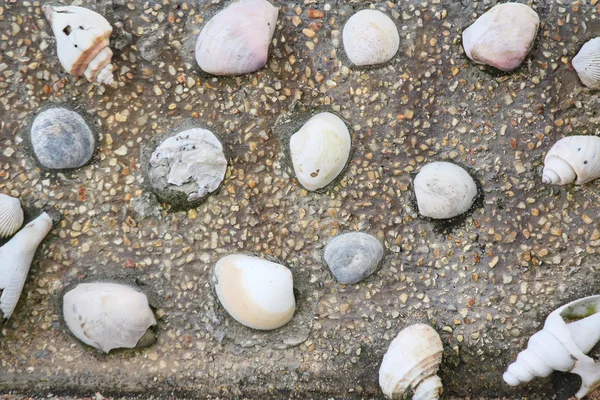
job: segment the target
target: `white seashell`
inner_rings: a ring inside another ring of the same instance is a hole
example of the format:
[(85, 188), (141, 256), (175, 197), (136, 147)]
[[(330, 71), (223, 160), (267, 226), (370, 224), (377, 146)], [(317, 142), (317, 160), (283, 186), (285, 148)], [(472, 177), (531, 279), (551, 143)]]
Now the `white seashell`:
[(594, 89), (600, 89), (600, 37), (589, 40), (589, 41), (584, 44), (576, 56), (572, 59), (572, 64), (583, 84), (588, 87)]
[(382, 12), (375, 10), (361, 10), (352, 16), (346, 23), (343, 29), (343, 42), (346, 53), (351, 62), (358, 66), (373, 65), (383, 63), (390, 60), (398, 51), (400, 40), (397, 28), (391, 18)]
[(505, 382), (514, 387), (521, 383), (528, 382), (535, 377), (545, 377), (551, 374), (554, 370), (578, 374), (582, 379), (582, 386), (575, 396), (580, 399), (600, 385), (600, 364), (596, 363), (592, 358), (586, 355), (600, 340), (600, 294), (580, 299), (565, 305), (552, 312), (546, 319), (543, 329), (535, 334), (529, 339), (527, 348), (519, 354), (516, 361), (509, 366), (503, 377)]
[(440, 337), (432, 327), (424, 324), (416, 324), (402, 330), (392, 342), (383, 358), (379, 373), (379, 384), (385, 396), (390, 399), (401, 399), (408, 398), (412, 392), (412, 400), (434, 400), (439, 398), (443, 390), (441, 380), (436, 374), (442, 361), (443, 347)]
[(67, 72), (75, 76), (84, 76), (91, 82), (97, 82), (110, 85), (115, 81), (112, 74), (113, 68), (111, 61), (113, 54), (109, 47), (109, 39), (113, 28), (104, 17), (93, 11), (79, 6), (53, 6), (45, 3), (42, 9), (51, 26), (57, 41), (57, 51), (59, 60)]
[(214, 272), (215, 289), (220, 302), (230, 315), (243, 325), (260, 330), (272, 330), (283, 326), (292, 319), (295, 309), (295, 300), (293, 290), (293, 278), (289, 269), (284, 266), (256, 257), (239, 254), (233, 254), (221, 258), (216, 264)]
[(0, 248), (0, 323), (2, 322), (2, 318), (9, 319), (13, 312), (16, 306), (24, 286), (35, 252), (39, 245), (51, 229), (53, 223), (52, 218), (45, 212), (28, 224), (21, 230), (8, 242)]
[(24, 220), (24, 216), (19, 199), (0, 193), (0, 239), (12, 236), (22, 225)]
[(257, 71), (265, 65), (268, 59), (269, 46), (274, 33), (278, 16), (278, 9), (265, 0), (237, 0), (210, 19), (203, 28), (197, 40), (195, 51), (197, 63), (203, 71), (216, 75), (240, 75)]
[(63, 312), (65, 321), (74, 336), (86, 344), (99, 349), (107, 353), (112, 349), (142, 347), (152, 344), (155, 340), (154, 333), (149, 328), (157, 323), (148, 301), (146, 295), (131, 287), (124, 285), (112, 283), (85, 283), (78, 286), (64, 295), (63, 302)]
[(351, 143), (350, 133), (342, 120), (334, 114), (327, 112), (323, 112), (314, 116), (297, 132), (290, 139), (291, 160), (298, 180), (307, 190), (316, 190), (324, 187), (333, 181), (344, 168), (349, 158)]
[(579, 184), (584, 184), (600, 177), (600, 138), (593, 136), (570, 136), (562, 139), (555, 143), (546, 156), (542, 179), (543, 183), (561, 185), (572, 183)]
[(464, 50), (470, 59), (479, 64), (486, 64), (503, 71), (511, 71), (517, 68), (525, 58), (533, 45), (539, 25), (539, 16), (531, 7), (519, 3), (504, 3), (495, 6), (482, 15), (470, 26), (463, 32), (462, 39)]
[(420, 171), (414, 179), (414, 189), (418, 205), (419, 213), (424, 216), (436, 219), (449, 219), (464, 213), (470, 209), (474, 202), (477, 196), (477, 187), (472, 177), (462, 168), (455, 164), (447, 162), (433, 162), (422, 167)]

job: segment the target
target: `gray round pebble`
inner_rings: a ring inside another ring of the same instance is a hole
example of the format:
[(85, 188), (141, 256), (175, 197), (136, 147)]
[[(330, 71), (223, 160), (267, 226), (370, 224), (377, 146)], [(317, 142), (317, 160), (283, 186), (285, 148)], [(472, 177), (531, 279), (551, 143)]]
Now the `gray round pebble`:
[(379, 240), (371, 235), (359, 232), (353, 232), (338, 236), (329, 242), (325, 249), (324, 257), (328, 266), (339, 283), (346, 284), (353, 284), (361, 281), (376, 271), (384, 253), (383, 246)]
[(95, 139), (91, 130), (80, 115), (65, 108), (52, 108), (44, 111), (35, 118), (31, 130), (31, 141), (35, 155), (43, 166), (49, 169), (69, 169), (81, 167), (89, 161), (93, 155), (95, 147)]

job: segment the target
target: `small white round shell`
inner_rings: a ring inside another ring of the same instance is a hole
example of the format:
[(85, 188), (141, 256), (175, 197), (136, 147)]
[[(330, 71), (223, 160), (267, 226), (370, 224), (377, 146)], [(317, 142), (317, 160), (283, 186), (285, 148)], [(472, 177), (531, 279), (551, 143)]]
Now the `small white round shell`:
[(223, 257), (216, 263), (214, 273), (215, 289), (220, 302), (228, 313), (240, 323), (251, 328), (261, 330), (269, 330), (276, 329), (286, 324), (292, 319), (295, 309), (295, 300), (293, 290), (293, 278), (290, 270), (284, 266), (256, 257), (239, 254), (234, 254)]
[(0, 239), (12, 236), (22, 226), (24, 219), (24, 214), (19, 199), (4, 194), (0, 194)]
[(477, 187), (474, 180), (467, 171), (455, 164), (447, 162), (434, 162), (424, 166), (417, 175), (414, 180), (414, 189), (418, 205), (419, 213), (424, 216), (435, 219), (447, 219), (455, 217), (468, 211), (473, 204), (477, 196)]
[(600, 138), (595, 136), (570, 136), (562, 139), (555, 143), (546, 156), (542, 179), (543, 183), (561, 185), (572, 183), (579, 184), (584, 184), (600, 177)]
[(573, 67), (577, 72), (580, 79), (584, 85), (592, 89), (600, 89), (600, 37), (589, 40), (589, 41), (584, 44), (578, 53), (573, 59), (572, 62)]
[(348, 19), (343, 29), (343, 42), (346, 53), (351, 62), (358, 66), (363, 66), (379, 64), (389, 61), (398, 51), (400, 40), (397, 27), (388, 15), (376, 10), (361, 10)]

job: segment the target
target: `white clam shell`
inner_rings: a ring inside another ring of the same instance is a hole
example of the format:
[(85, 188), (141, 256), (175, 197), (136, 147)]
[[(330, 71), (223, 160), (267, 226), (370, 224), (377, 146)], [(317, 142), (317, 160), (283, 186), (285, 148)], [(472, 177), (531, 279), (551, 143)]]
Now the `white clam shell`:
[(17, 304), (22, 291), (35, 253), (39, 245), (51, 229), (53, 223), (52, 218), (45, 212), (28, 224), (22, 229), (8, 242), (4, 246), (0, 247), (0, 290), (2, 293), (0, 297), (0, 322), (2, 322), (2, 317), (7, 320), (11, 316)]
[(343, 29), (343, 42), (346, 53), (351, 62), (358, 66), (374, 65), (389, 61), (398, 51), (400, 40), (397, 28), (391, 18), (382, 12), (375, 10), (361, 10), (348, 19)]
[(286, 324), (292, 319), (295, 309), (295, 300), (293, 290), (293, 278), (290, 270), (284, 266), (256, 257), (239, 254), (233, 254), (221, 258), (216, 264), (214, 272), (215, 289), (220, 302), (229, 314), (240, 323), (251, 328), (262, 330), (269, 330), (276, 329)]
[(555, 143), (546, 156), (542, 179), (543, 183), (562, 185), (568, 184), (573, 182), (576, 184), (584, 184), (600, 177), (600, 138), (593, 136), (570, 136), (562, 139)]
[(504, 3), (495, 6), (482, 15), (470, 26), (463, 32), (462, 39), (464, 49), (468, 57), (476, 63), (489, 65), (503, 71), (511, 71), (517, 68), (525, 58), (533, 45), (539, 25), (539, 15), (527, 5), (516, 3)]
[(316, 190), (324, 187), (334, 180), (344, 168), (349, 158), (351, 143), (350, 133), (342, 120), (334, 114), (328, 112), (324, 112), (314, 116), (297, 132), (290, 138), (290, 149), (292, 162), (297, 179), (307, 190)]
[(455, 164), (447, 162), (433, 162), (422, 167), (420, 171), (414, 179), (414, 189), (418, 205), (419, 213), (424, 216), (436, 219), (447, 219), (455, 217), (468, 211), (473, 204), (477, 196), (477, 187), (473, 179), (466, 170)]
[(113, 68), (111, 61), (113, 54), (109, 47), (109, 39), (113, 28), (104, 17), (97, 13), (86, 8), (75, 6), (53, 6), (46, 3), (42, 8), (46, 17), (50, 23), (56, 39), (58, 57), (63, 67), (70, 74), (76, 76), (84, 76), (91, 82), (97, 82), (110, 85), (115, 81), (112, 74)]
[(278, 9), (266, 0), (239, 0), (234, 2), (210, 19), (203, 28), (198, 38), (195, 50), (196, 60), (200, 68), (205, 72), (216, 75), (240, 75), (253, 72), (262, 68), (267, 63), (269, 46), (274, 33), (278, 16)]
[(584, 44), (576, 56), (572, 59), (572, 64), (583, 84), (588, 87), (594, 89), (600, 89), (600, 37), (589, 40), (589, 41)]
[(132, 287), (120, 284), (99, 282), (80, 284), (75, 288), (64, 295), (63, 302), (63, 313), (65, 321), (73, 335), (86, 344), (99, 349), (107, 353), (112, 349), (121, 348), (133, 348), (151, 343), (140, 343), (140, 339), (147, 335), (148, 328), (156, 324), (156, 320), (148, 302), (147, 296)]
[(402, 330), (392, 342), (383, 358), (379, 373), (379, 384), (385, 396), (390, 399), (404, 399), (412, 393), (412, 400), (438, 400), (442, 392), (442, 384), (440, 378), (436, 374), (442, 361), (443, 347), (440, 337), (432, 327), (424, 324), (416, 324)]
[(20, 201), (16, 198), (4, 194), (0, 194), (0, 239), (12, 236), (22, 225), (24, 220), (24, 216)]
[(578, 374), (582, 379), (582, 386), (575, 396), (580, 399), (600, 385), (600, 365), (590, 357), (586, 355), (600, 340), (600, 295), (580, 299), (565, 305), (552, 312), (546, 320), (543, 329), (535, 334), (529, 339), (527, 348), (519, 354), (516, 361), (509, 366), (503, 377), (506, 383), (514, 387), (521, 383), (528, 382), (535, 377), (545, 377), (551, 374), (554, 370)]

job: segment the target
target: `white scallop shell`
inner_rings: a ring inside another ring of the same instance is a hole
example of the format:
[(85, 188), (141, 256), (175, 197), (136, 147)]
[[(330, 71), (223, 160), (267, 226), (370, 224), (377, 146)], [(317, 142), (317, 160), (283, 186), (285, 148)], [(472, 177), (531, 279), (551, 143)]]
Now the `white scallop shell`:
[(442, 360), (443, 346), (440, 337), (432, 327), (424, 324), (416, 324), (402, 330), (392, 342), (384, 356), (379, 372), (379, 384), (385, 396), (390, 399), (404, 399), (412, 393), (412, 400), (438, 400), (443, 390), (441, 379), (436, 375)]
[(574, 182), (576, 184), (584, 184), (600, 177), (600, 138), (593, 136), (570, 136), (562, 139), (555, 143), (554, 145), (546, 155), (542, 181), (549, 184), (564, 185)]
[(24, 216), (19, 199), (0, 193), (0, 239), (12, 236), (22, 225), (24, 220)]
[(572, 64), (583, 84), (592, 89), (600, 89), (600, 37), (589, 40), (589, 41), (584, 44), (576, 56), (572, 59)]
[(291, 160), (298, 180), (307, 190), (316, 190), (324, 187), (333, 181), (344, 168), (349, 158), (351, 143), (350, 133), (342, 120), (334, 114), (327, 112), (323, 112), (314, 116), (297, 132), (290, 139)]
[(343, 42), (346, 53), (351, 62), (358, 66), (362, 66), (379, 64), (388, 61), (395, 55), (398, 50), (400, 42), (398, 31), (396, 26), (389, 16), (377, 10), (361, 10), (348, 19), (343, 29)]
[(84, 76), (91, 82), (97, 82), (110, 85), (115, 81), (112, 74), (113, 68), (111, 61), (113, 54), (109, 47), (109, 39), (113, 28), (104, 17), (97, 13), (86, 8), (75, 6), (53, 6), (45, 3), (42, 9), (51, 26), (57, 41), (57, 51), (59, 60), (67, 72), (75, 76)]
[(517, 68), (525, 58), (533, 45), (539, 25), (539, 16), (531, 7), (518, 3), (504, 3), (495, 6), (482, 15), (470, 26), (463, 32), (462, 41), (465, 52), (470, 59), (479, 64), (487, 64), (503, 71), (511, 71)]
[(112, 283), (85, 283), (78, 286), (64, 295), (63, 302), (63, 312), (65, 321), (74, 336), (86, 344), (97, 348), (107, 353), (111, 350), (117, 348), (129, 348), (140, 347), (151, 344), (154, 340), (154, 334), (147, 329), (156, 324), (156, 320), (148, 302), (146, 295), (129, 286)]
[(53, 223), (52, 218), (45, 212), (28, 224), (21, 230), (8, 242), (0, 248), (0, 325), (3, 319), (9, 319), (13, 312), (17, 304), (22, 291), (35, 253), (39, 245), (51, 229)]
[(259, 70), (265, 65), (268, 59), (269, 46), (274, 33), (278, 16), (278, 9), (265, 0), (239, 0), (234, 2), (210, 19), (203, 28), (197, 40), (195, 51), (196, 59), (199, 66), (205, 72), (216, 75), (241, 75)]
[(240, 323), (251, 328), (261, 330), (269, 330), (276, 329), (286, 324), (292, 319), (295, 309), (295, 300), (293, 290), (293, 278), (289, 269), (284, 266), (256, 257), (239, 254), (233, 254), (222, 258), (215, 264), (214, 279), (216, 292), (220, 302), (229, 314)]
[(580, 399), (600, 385), (600, 365), (590, 357), (586, 355), (600, 340), (600, 296), (596, 295), (577, 300), (560, 307), (549, 315), (542, 330), (536, 333), (529, 339), (527, 348), (519, 354), (516, 361), (509, 366), (503, 377), (505, 382), (512, 386), (516, 386), (521, 383), (528, 382), (535, 377), (545, 377), (551, 374), (554, 370), (578, 374), (582, 379), (582, 386), (575, 396)]
[(414, 180), (414, 189), (418, 205), (419, 213), (424, 216), (436, 219), (449, 219), (464, 213), (470, 209), (474, 202), (477, 196), (477, 187), (472, 177), (462, 168), (455, 164), (447, 162), (434, 162), (424, 166), (417, 175)]

